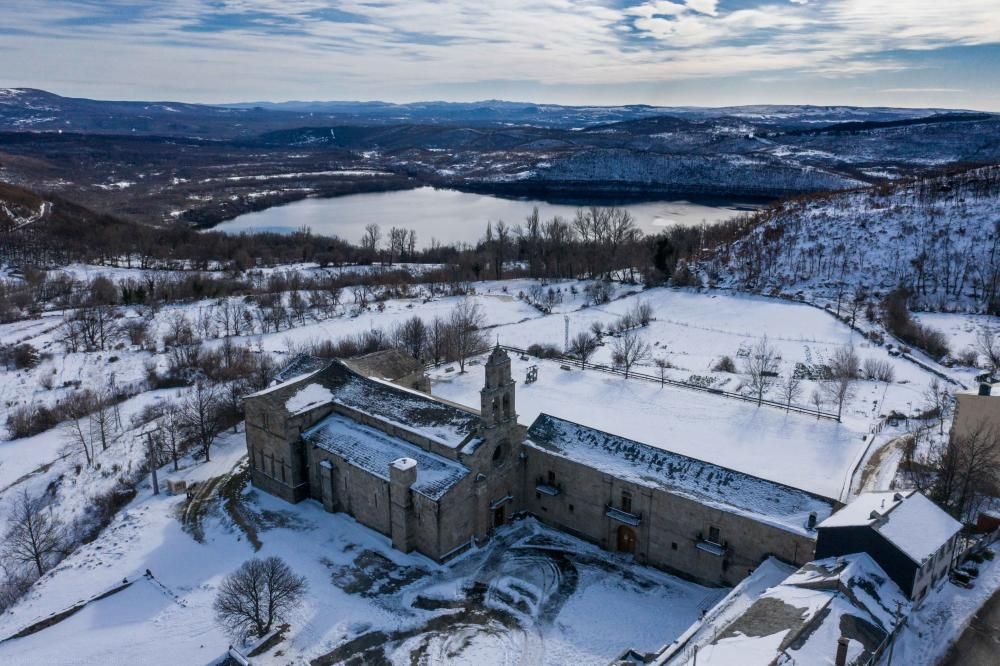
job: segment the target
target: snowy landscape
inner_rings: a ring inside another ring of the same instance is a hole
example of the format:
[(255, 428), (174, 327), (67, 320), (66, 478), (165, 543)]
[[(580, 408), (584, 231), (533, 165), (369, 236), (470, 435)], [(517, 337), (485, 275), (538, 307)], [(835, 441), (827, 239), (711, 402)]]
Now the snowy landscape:
[(41, 0), (0, 5), (0, 241), (0, 665), (409, 666), (995, 666), (1000, 657), (1000, 100), (1000, 14), (990, 0), (880, 2), (730, 0), (507, 2), (192, 0), (188, 2)]

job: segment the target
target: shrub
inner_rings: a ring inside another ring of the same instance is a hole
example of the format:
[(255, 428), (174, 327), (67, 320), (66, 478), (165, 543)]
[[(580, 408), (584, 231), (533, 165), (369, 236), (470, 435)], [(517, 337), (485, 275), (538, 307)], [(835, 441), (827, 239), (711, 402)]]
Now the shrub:
[(731, 357), (727, 355), (723, 355), (716, 363), (713, 367), (714, 371), (718, 372), (735, 373), (736, 369), (735, 363)]
[(536, 344), (538, 343), (530, 345), (526, 350), (529, 355), (544, 359), (562, 357), (562, 352), (556, 345), (548, 344)]

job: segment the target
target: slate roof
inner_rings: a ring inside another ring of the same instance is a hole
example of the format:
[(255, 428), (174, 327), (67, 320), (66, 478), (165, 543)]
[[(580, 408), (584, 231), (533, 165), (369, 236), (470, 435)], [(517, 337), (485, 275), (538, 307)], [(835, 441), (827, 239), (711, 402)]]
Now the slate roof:
[(389, 380), (396, 380), (422, 370), (424, 366), (415, 358), (402, 350), (394, 349), (383, 350), (344, 360), (345, 364), (354, 371), (364, 376), (371, 377), (376, 377)]
[(621, 479), (684, 496), (690, 499), (807, 536), (814, 534), (805, 527), (812, 511), (821, 522), (832, 513), (832, 502), (811, 493), (621, 437), (541, 413), (529, 429), (527, 444), (604, 472)]
[(724, 627), (719, 627), (714, 640), (698, 652), (698, 663), (708, 666), (725, 666), (736, 663), (746, 666), (766, 666), (776, 662), (806, 664), (832, 663), (839, 637), (846, 636), (850, 641), (847, 664), (865, 664), (895, 625), (897, 604), (905, 612), (910, 605), (900, 590), (869, 555), (859, 554), (810, 562), (784, 580), (781, 584), (767, 590), (747, 609)]
[(303, 354), (298, 354), (287, 366), (277, 373), (272, 384), (281, 384), (313, 373), (321, 369), (332, 362), (331, 360)]
[[(285, 407), (292, 413), (315, 408), (328, 403), (335, 403), (370, 416), (404, 430), (410, 431), (450, 448), (457, 448), (470, 441), (478, 429), (479, 419), (478, 414), (435, 399), (429, 395), (380, 380), (361, 376), (339, 361), (326, 361), (326, 367), (300, 375), (247, 397), (263, 395), (308, 379), (308, 385), (303, 384)], [(300, 400), (295, 397), (307, 390), (316, 400)]]
[(389, 480), (389, 467), (396, 459), (405, 458), (416, 461), (417, 479), (411, 489), (433, 500), (438, 500), (469, 473), (469, 469), (459, 463), (429, 452), (383, 432), (340, 415), (332, 414), (304, 432), (302, 437), (308, 443), (340, 456), (350, 464), (382, 479)]

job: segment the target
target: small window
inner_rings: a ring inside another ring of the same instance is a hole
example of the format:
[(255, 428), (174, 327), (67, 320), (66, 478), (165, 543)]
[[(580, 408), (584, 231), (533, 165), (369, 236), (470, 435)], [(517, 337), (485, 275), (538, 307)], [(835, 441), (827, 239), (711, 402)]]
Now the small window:
[(556, 476), (554, 471), (550, 470), (549, 470), (547, 474), (547, 481), (549, 485), (553, 485), (554, 486), (556, 482)]
[(286, 474), (284, 457), (281, 462), (281, 479), (284, 483), (286, 480)]
[(505, 455), (505, 447), (503, 443), (498, 444), (494, 450), (492, 457), (492, 461), (494, 466), (499, 466), (503, 462)]
[(632, 513), (632, 496), (630, 492), (624, 489), (621, 493), (621, 510), (628, 513)]
[(263, 428), (267, 429), (268, 425), (268, 415), (266, 411), (262, 412), (262, 420)]
[(715, 544), (721, 545), (722, 543), (721, 536), (719, 528), (714, 526), (709, 527), (708, 541)]
[(676, 542), (672, 542), (671, 545), (671, 549), (674, 551), (678, 550), (678, 545)]
[(569, 507), (569, 512), (574, 512), (574, 505), (570, 504)]

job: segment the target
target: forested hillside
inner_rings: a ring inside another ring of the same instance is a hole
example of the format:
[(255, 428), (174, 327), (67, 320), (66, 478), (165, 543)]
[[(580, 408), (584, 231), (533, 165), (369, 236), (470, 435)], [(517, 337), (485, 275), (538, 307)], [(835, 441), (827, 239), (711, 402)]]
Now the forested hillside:
[(744, 289), (786, 293), (801, 292), (811, 298), (840, 300), (860, 291), (876, 296), (901, 288), (909, 292), (911, 309), (987, 311), (994, 314), (1000, 311), (1000, 167), (993, 166), (960, 173), (835, 194), (805, 197), (785, 202), (747, 219), (749, 232), (739, 240), (724, 245), (705, 266), (713, 281)]

